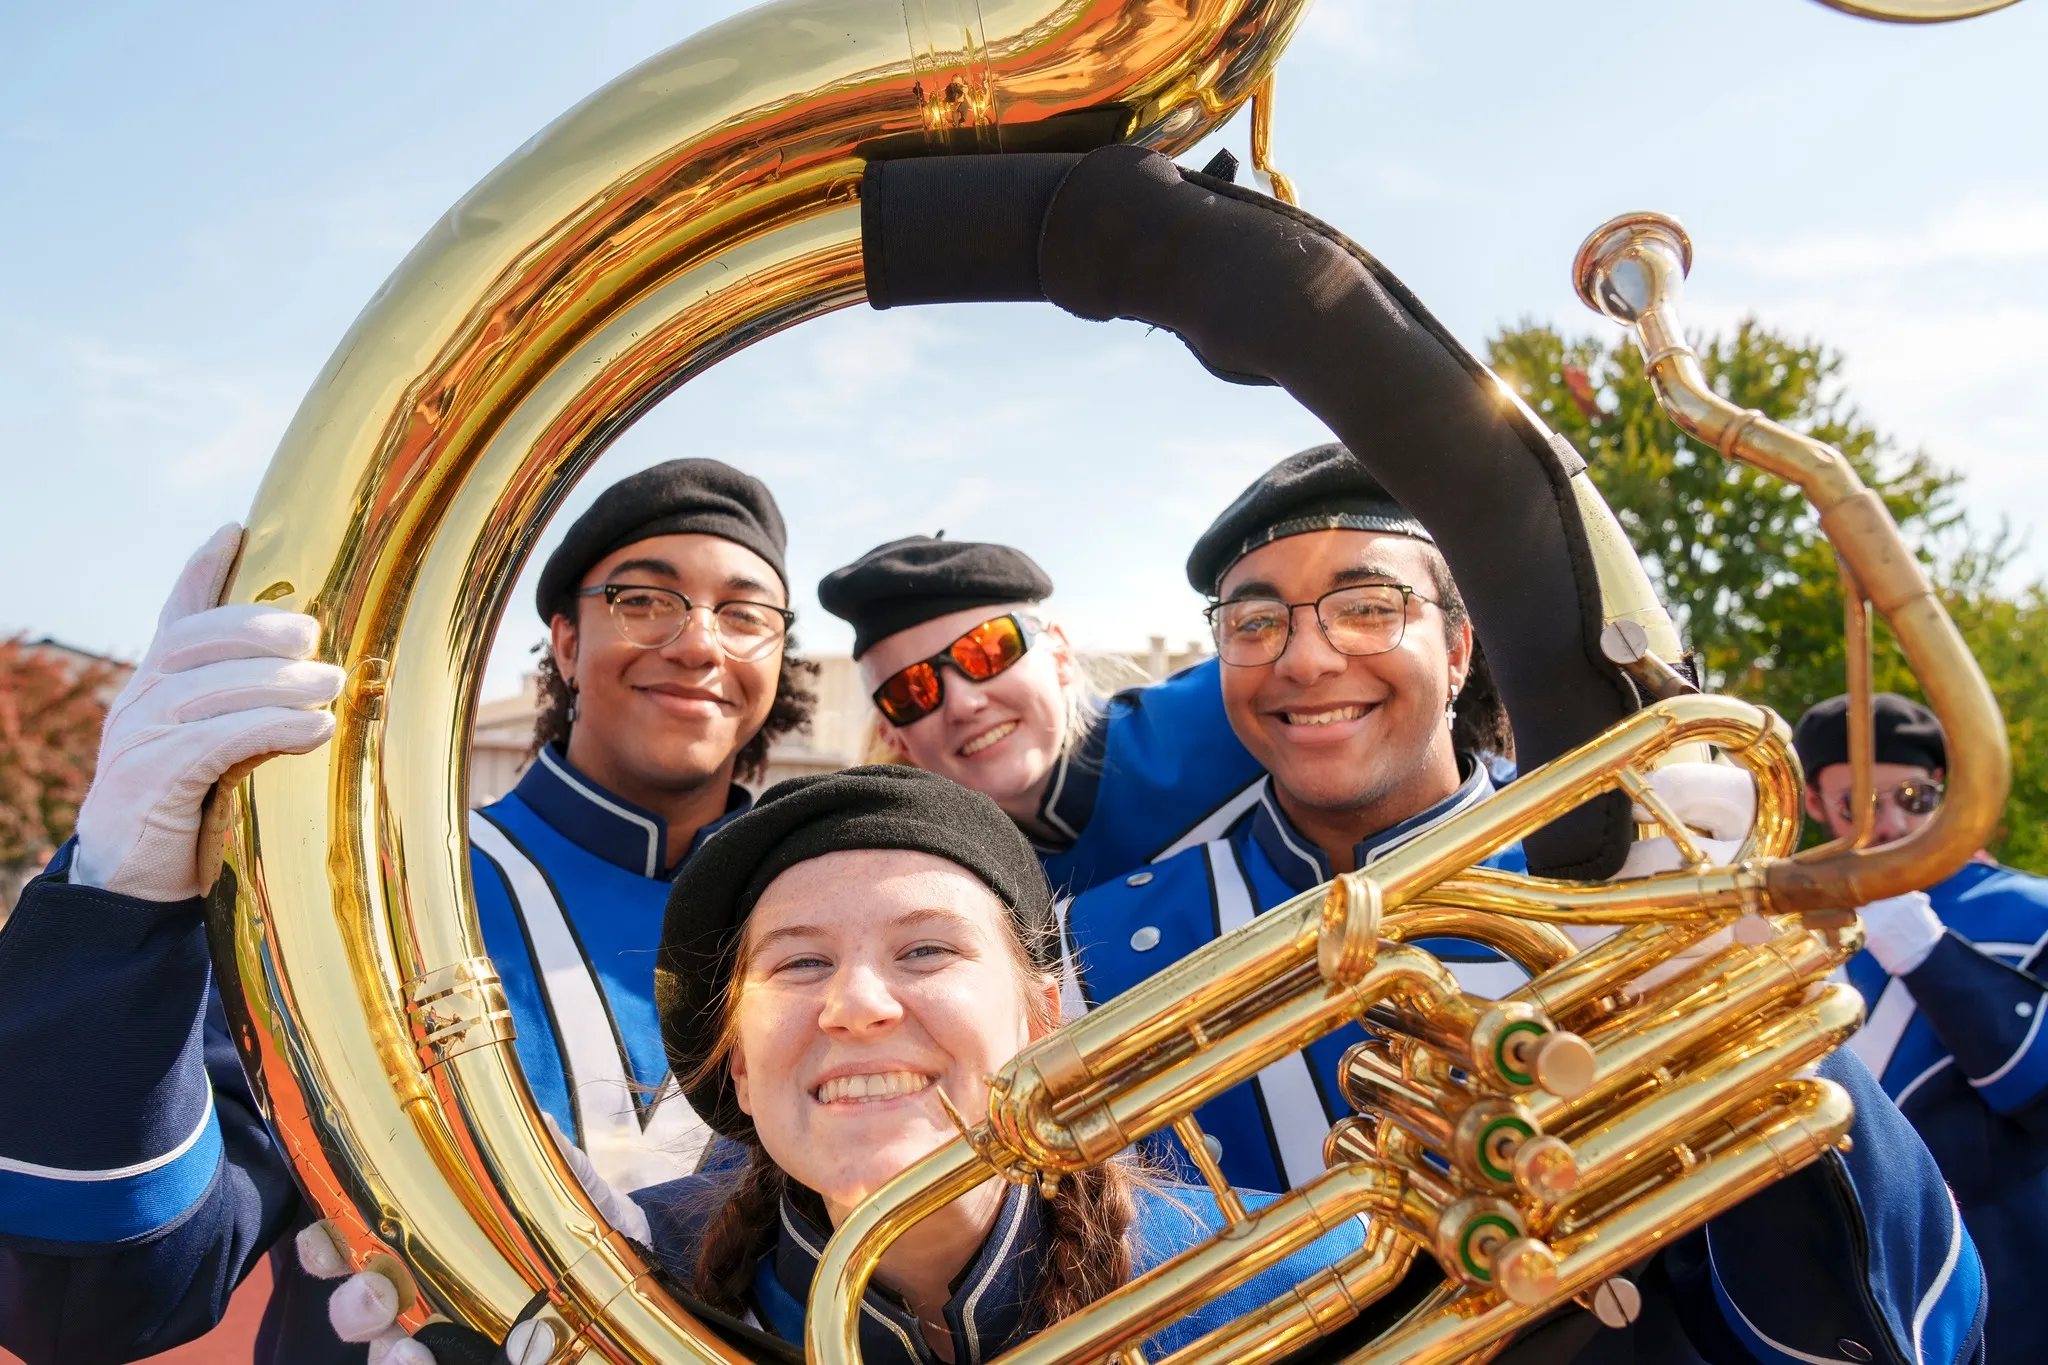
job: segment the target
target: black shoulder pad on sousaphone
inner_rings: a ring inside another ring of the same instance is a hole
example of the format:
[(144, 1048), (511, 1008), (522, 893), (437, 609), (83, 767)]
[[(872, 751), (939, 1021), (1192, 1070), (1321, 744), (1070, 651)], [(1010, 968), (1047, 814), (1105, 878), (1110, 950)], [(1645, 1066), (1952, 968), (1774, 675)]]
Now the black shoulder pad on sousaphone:
[[(1541, 425), (1501, 394), (1495, 381), (1376, 259), (1315, 217), (1129, 145), (1086, 153), (945, 157), (870, 163), (863, 184), (864, 255), (869, 298), (876, 308), (940, 302), (1046, 300), (1088, 320), (1130, 319), (1173, 330), (1214, 374), (1239, 382), (1279, 384), (1319, 418), (1433, 534), (1461, 588), (1512, 721), (1524, 772), (1591, 738), (1639, 707), (1634, 687), (1599, 652), (1602, 611), (1594, 564), (1569, 480), (1573, 471)], [(1542, 875), (1594, 879), (1618, 870), (1633, 830), (1626, 797), (1612, 792), (1561, 818), (1526, 841), (1532, 869)]]

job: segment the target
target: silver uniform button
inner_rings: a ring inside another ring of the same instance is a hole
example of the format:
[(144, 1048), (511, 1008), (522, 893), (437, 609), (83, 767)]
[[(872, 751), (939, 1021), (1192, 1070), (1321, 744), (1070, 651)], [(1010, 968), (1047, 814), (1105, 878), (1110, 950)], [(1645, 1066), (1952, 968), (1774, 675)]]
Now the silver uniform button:
[(2016, 1014), (2022, 1018), (2030, 1018), (2034, 1012), (2034, 1005), (2030, 1002), (2022, 1001), (2015, 1004)]
[(1146, 952), (1156, 947), (1160, 941), (1161, 935), (1159, 930), (1152, 926), (1143, 926), (1134, 932), (1129, 940), (1131, 948), (1138, 952)]
[(1139, 887), (1149, 884), (1154, 878), (1154, 874), (1148, 871), (1143, 871), (1127, 876), (1126, 885), (1133, 887)]
[(1212, 1160), (1220, 1163), (1223, 1157), (1224, 1147), (1220, 1139), (1211, 1134), (1204, 1134), (1203, 1142)]

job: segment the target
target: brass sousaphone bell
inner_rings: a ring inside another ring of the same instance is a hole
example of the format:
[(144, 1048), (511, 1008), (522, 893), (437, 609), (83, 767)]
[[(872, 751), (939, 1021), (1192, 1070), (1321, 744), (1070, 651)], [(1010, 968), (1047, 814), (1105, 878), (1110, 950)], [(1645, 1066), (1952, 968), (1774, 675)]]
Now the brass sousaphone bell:
[[(1952, 736), (1948, 802), (1914, 841), (1793, 860), (1799, 778), (1780, 720), (1734, 699), (1678, 695), (1675, 632), (1584, 471), (1369, 256), (1308, 215), (1142, 154), (1183, 151), (1267, 84), (1302, 0), (1202, 0), (1166, 7), (1107, 0), (802, 0), (742, 14), (650, 60), (561, 117), (456, 205), (379, 292), (312, 387), (260, 489), (229, 600), (276, 602), (322, 621), (322, 654), (349, 671), (332, 745), (264, 765), (233, 794), (229, 894), (215, 898), (216, 967), (246, 1068), (301, 1185), (353, 1260), (399, 1284), (408, 1326), (439, 1312), (496, 1335), (529, 1310), (555, 1325), (559, 1360), (690, 1361), (740, 1358), (653, 1282), (636, 1250), (599, 1219), (549, 1140), (516, 1064), (509, 1013), (469, 902), (462, 797), (470, 723), (491, 635), (518, 567), (565, 492), (619, 431), (666, 394), (738, 347), (874, 293), (889, 303), (1048, 296), (1089, 316), (1138, 316), (1176, 329), (1225, 377), (1284, 381), (1438, 531), (1500, 676), (1530, 777), (1380, 864), (1270, 913), (1020, 1057), (968, 1133), (879, 1194), (832, 1241), (809, 1315), (814, 1360), (853, 1359), (857, 1295), (883, 1246), (925, 1209), (990, 1172), (1045, 1183), (1168, 1125), (1269, 1058), (1363, 1015), (1388, 1039), (1346, 1063), (1361, 1118), (1331, 1136), (1331, 1173), (1236, 1229), (1023, 1348), (1035, 1360), (1128, 1357), (1152, 1326), (1340, 1211), (1373, 1210), (1378, 1231), (1359, 1259), (1195, 1352), (1212, 1360), (1275, 1352), (1344, 1326), (1420, 1251), (1446, 1264), (1446, 1288), (1369, 1348), (1373, 1359), (1451, 1359), (1480, 1350), (1642, 1248), (1820, 1152), (1848, 1122), (1840, 1094), (1790, 1075), (1854, 1027), (1841, 994), (1807, 990), (1857, 942), (1843, 907), (1930, 881), (1964, 859), (1994, 822), (2007, 782), (2003, 733), (1988, 692), (1887, 516), (1835, 453), (1713, 399), (1671, 318), (1681, 239), (1651, 220), (1615, 224), (1583, 258), (1587, 295), (1640, 333), (1664, 398), (1689, 432), (1805, 487), (1855, 581), (1890, 622)], [(1711, 743), (1758, 777), (1760, 818), (1737, 863), (1606, 886), (1650, 765)], [(1508, 491), (1540, 497), (1509, 567), (1488, 559), (1444, 497), (1445, 469), (1403, 459), (1406, 446), (1508, 473), (1487, 525), (1518, 514)], [(1498, 944), (1538, 974), (1507, 1002), (1473, 1000), (1406, 939), (1452, 930)], [(1345, 348), (1352, 370), (1233, 340), (1254, 303)], [(1747, 939), (1639, 1000), (1621, 990), (1644, 970), (1738, 924)], [(1312, 289), (1282, 251), (1229, 255), (1240, 231), (1309, 251), (1324, 270)], [(1481, 872), (1473, 864), (1518, 837), (1550, 880)], [(1500, 583), (1568, 604), (1538, 633), (1519, 626)], [(1641, 1094), (1654, 1047), (1679, 1060), (1668, 1096)], [(1581, 953), (1556, 924), (1625, 926)], [(1694, 1156), (1682, 1171), (1643, 1154), (1646, 1137)]]

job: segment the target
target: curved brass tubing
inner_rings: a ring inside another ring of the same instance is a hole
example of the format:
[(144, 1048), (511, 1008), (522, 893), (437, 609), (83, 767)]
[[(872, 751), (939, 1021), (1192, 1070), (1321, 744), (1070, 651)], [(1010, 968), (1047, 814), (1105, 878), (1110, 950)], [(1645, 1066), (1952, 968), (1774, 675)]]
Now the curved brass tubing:
[(608, 1232), (554, 1149), (518, 1070), (471, 904), (464, 814), (471, 721), (493, 631), (522, 563), (575, 479), (635, 417), (692, 377), (753, 341), (864, 297), (857, 188), (869, 157), (1094, 145), (1123, 138), (1174, 153), (1225, 121), (1269, 75), (1307, 0), (1018, 0), (995, 7), (970, 0), (785, 0), (738, 15), (652, 58), (568, 112), (489, 174), (414, 249), (357, 320), (302, 403), (259, 490), (229, 602), (269, 601), (319, 618), (322, 656), (351, 670), (334, 742), (319, 753), (268, 762), (236, 793), (232, 860), (239, 905), (215, 943), (219, 980), (263, 1106), (310, 1197), (358, 1265), (402, 1263), (410, 1273), (408, 1326), (437, 1311), (497, 1334), (539, 1290), (569, 1355), (620, 1361), (729, 1359), (729, 1351), (674, 1307), (624, 1240)]
[(1775, 860), (1766, 871), (1770, 901), (1783, 912), (1848, 908), (1934, 884), (1973, 855), (1996, 828), (2009, 790), (2010, 761), (2003, 721), (1987, 683), (1879, 495), (1867, 488), (1838, 450), (1735, 406), (1714, 391), (1684, 335), (1677, 309), (1691, 254), (1690, 241), (1675, 220), (1641, 212), (1616, 218), (1589, 235), (1574, 264), (1574, 280), (1586, 304), (1632, 330), (1662, 404), (1682, 430), (1731, 459), (1741, 460), (1798, 486), (1818, 510), (1823, 531), (1892, 631), (1946, 731), (1950, 752), (1943, 802), (1933, 817), (1907, 838), (1880, 848), (1830, 850), (1818, 858)]

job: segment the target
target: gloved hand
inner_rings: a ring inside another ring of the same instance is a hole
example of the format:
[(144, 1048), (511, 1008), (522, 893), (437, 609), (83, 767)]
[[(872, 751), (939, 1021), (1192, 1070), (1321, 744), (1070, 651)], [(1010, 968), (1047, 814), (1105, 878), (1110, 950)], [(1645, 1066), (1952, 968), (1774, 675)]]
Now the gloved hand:
[[(1695, 841), (1715, 862), (1725, 862), (1736, 854), (1754, 819), (1755, 791), (1753, 779), (1742, 769), (1714, 763), (1675, 763), (1649, 773), (1650, 786), (1693, 832)], [(1669, 835), (1632, 842), (1622, 868), (1609, 880), (1620, 881), (1679, 869), (1686, 864)], [(1724, 928), (1635, 978), (1629, 988), (1636, 993), (1646, 992), (1681, 974), (1697, 962), (1720, 951), (1732, 941), (1733, 929)], [(1568, 935), (1585, 948), (1615, 932), (1610, 926), (1564, 926)], [(1655, 813), (1636, 803), (1632, 812), (1638, 821), (1655, 821)]]
[(1862, 906), (1859, 911), (1867, 931), (1866, 947), (1891, 977), (1903, 976), (1917, 969), (1938, 945), (1944, 933), (1944, 926), (1924, 891), (1912, 891)]
[[(350, 1274), (347, 1261), (322, 1222), (301, 1230), (296, 1243), (300, 1266), (322, 1280), (347, 1277), (329, 1299), (329, 1320), (342, 1341), (369, 1343), (368, 1365), (465, 1365), (469, 1359), (489, 1360), (478, 1352), (490, 1345), (480, 1334), (448, 1324), (434, 1324), (422, 1331), (439, 1334), (440, 1357), (396, 1322), (400, 1295), (390, 1279), (372, 1270)], [(614, 1228), (644, 1245), (652, 1242), (651, 1230), (643, 1209), (601, 1177), (584, 1152), (568, 1140), (551, 1116), (544, 1116), (564, 1158), (592, 1203)], [(544, 1365), (555, 1349), (554, 1331), (547, 1323), (536, 1319), (514, 1324), (498, 1357), (510, 1365)]]
[(334, 717), (324, 709), (341, 692), (343, 670), (311, 659), (320, 633), (314, 618), (259, 604), (214, 607), (241, 544), (241, 527), (231, 524), (216, 532), (186, 564), (160, 614), (157, 632), (140, 665), (112, 703), (104, 725), (95, 777), (79, 810), (71, 881), (150, 901), (176, 902), (204, 894), (218, 870), (217, 858), (202, 858), (200, 847), (205, 805), (217, 781), (237, 781), (265, 758), (281, 753), (306, 753), (326, 742), (335, 729)]
[[(1648, 783), (1681, 820), (1695, 831), (1695, 839), (1712, 858), (1723, 862), (1737, 852), (1755, 817), (1755, 791), (1753, 779), (1743, 769), (1715, 763), (1677, 763), (1651, 771)], [(1632, 843), (1623, 867), (1611, 880), (1622, 880), (1680, 868), (1684, 864), (1674, 843), (1667, 835)], [(1658, 817), (1642, 804), (1633, 805), (1633, 815), (1638, 821), (1652, 822)]]

